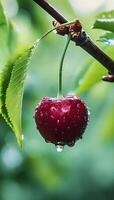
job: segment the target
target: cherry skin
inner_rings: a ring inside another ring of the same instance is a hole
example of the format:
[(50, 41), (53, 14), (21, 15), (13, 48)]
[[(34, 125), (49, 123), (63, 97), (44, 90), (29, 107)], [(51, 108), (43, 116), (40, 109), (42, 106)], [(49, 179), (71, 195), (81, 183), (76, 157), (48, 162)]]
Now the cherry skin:
[(41, 101), (37, 106), (35, 112), (35, 120), (37, 128), (38, 129), (45, 140), (47, 142), (54, 143), (52, 144), (58, 145), (65, 146), (63, 145), (73, 146), (78, 139), (82, 138), (82, 136), (87, 125), (88, 121), (88, 110), (85, 103), (79, 98), (73, 95), (69, 96), (68, 96), (61, 98), (54, 98), (44, 97)]

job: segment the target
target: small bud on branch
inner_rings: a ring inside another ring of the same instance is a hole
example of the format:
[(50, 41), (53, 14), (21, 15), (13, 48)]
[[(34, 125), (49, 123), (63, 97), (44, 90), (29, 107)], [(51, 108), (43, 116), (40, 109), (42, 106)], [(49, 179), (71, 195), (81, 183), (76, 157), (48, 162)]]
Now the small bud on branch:
[(80, 34), (82, 30), (82, 28), (81, 24), (79, 20), (76, 20), (76, 21), (69, 24), (64, 25), (60, 27), (57, 26), (60, 26), (60, 23), (55, 21), (53, 21), (53, 25), (54, 27), (58, 27), (56, 30), (57, 34), (64, 36), (65, 34), (69, 34), (70, 33), (72, 37), (71, 36), (71, 40), (74, 40), (75, 41), (78, 37)]

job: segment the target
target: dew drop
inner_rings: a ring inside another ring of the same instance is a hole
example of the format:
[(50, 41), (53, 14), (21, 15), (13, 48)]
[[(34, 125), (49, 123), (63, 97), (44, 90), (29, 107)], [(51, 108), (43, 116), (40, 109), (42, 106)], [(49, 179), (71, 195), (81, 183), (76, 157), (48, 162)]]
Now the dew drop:
[(88, 111), (88, 116), (90, 116), (90, 111)]
[(70, 130), (70, 126), (68, 126), (67, 129)]
[(64, 147), (64, 146), (58, 144), (57, 146), (56, 144), (56, 149), (58, 153), (61, 153), (63, 151)]
[(41, 111), (40, 113), (40, 117), (43, 117), (43, 113)]
[(24, 139), (24, 134), (22, 134), (22, 137), (21, 135), (22, 138), (22, 142)]
[(55, 30), (53, 30), (53, 33), (57, 34), (57, 31)]
[(57, 120), (57, 124), (59, 124), (59, 122), (61, 121)]
[(48, 116), (48, 114), (49, 113), (45, 112), (45, 116)]
[(64, 115), (63, 120), (63, 122), (64, 124), (66, 119)]
[(103, 13), (102, 18), (105, 18), (105, 15)]
[(80, 108), (80, 104), (78, 102), (77, 107), (78, 108)]
[(52, 114), (51, 117), (53, 120), (55, 118)]
[(87, 119), (86, 115), (84, 118), (85, 122)]
[(63, 108), (61, 109), (63, 113), (66, 113), (70, 111), (70, 106), (63, 106), (65, 107), (61, 107)]
[(67, 144), (67, 145), (71, 147), (73, 147), (75, 144), (75, 140), (72, 141)]
[(51, 112), (56, 112), (58, 110), (54, 107), (51, 107), (50, 111), (51, 109)]

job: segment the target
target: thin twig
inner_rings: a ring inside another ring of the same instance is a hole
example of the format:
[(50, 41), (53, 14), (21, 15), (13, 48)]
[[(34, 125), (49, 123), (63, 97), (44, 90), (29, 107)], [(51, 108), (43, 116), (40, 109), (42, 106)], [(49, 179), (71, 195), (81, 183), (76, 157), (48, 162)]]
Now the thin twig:
[[(114, 61), (93, 43), (86, 33), (85, 31), (82, 31), (79, 36), (80, 37), (76, 38), (74, 42), (75, 42), (77, 46), (79, 46), (87, 52), (103, 65), (108, 71), (110, 75), (111, 74), (114, 75)], [(34, 0), (36, 3), (48, 13), (56, 20), (60, 23), (62, 24), (68, 22), (62, 15), (49, 4), (48, 3), (47, 1), (43, 0)]]

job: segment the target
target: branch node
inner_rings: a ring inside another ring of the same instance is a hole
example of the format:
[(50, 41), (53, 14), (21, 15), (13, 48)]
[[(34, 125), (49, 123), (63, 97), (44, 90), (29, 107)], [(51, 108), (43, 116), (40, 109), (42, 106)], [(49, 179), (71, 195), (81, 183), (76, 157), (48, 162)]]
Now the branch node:
[(76, 38), (75, 42), (76, 46), (80, 46), (81, 47), (87, 43), (90, 39), (86, 33), (85, 31), (82, 31), (78, 37)]
[(54, 27), (57, 27), (57, 29), (56, 28), (56, 33), (63, 36), (70, 33), (71, 35), (71, 40), (75, 41), (79, 36), (81, 34), (82, 30), (82, 26), (79, 20), (76, 20), (75, 22), (67, 24), (68, 25), (62, 25), (64, 26), (60, 27), (57, 26), (60, 26), (60, 23), (56, 21), (53, 21), (52, 23)]
[(110, 75), (104, 76), (103, 75), (102, 80), (108, 82), (114, 82), (114, 75), (112, 74), (108, 74)]

